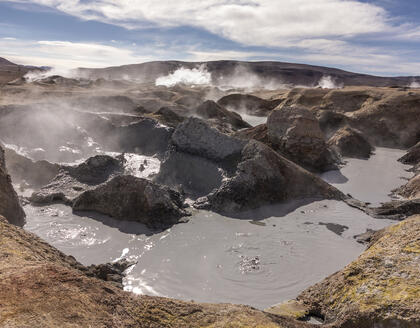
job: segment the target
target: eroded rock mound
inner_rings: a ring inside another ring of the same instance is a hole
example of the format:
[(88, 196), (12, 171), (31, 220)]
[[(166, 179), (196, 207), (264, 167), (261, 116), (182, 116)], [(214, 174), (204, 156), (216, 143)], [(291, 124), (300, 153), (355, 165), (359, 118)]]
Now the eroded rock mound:
[(33, 193), (29, 199), (32, 203), (40, 205), (48, 204), (58, 202), (69, 204), (78, 196), (83, 192), (94, 187), (99, 184), (104, 182), (113, 177), (124, 173), (123, 158), (118, 159), (105, 155), (97, 155), (76, 166), (61, 166), (59, 172), (52, 181)]
[(232, 112), (226, 109), (215, 102), (210, 100), (208, 100), (203, 103), (197, 108), (196, 113), (200, 116), (205, 119), (211, 120), (215, 120), (217, 122), (230, 124), (235, 130), (245, 128), (251, 127), (247, 122), (243, 121), (241, 116), (235, 112)]
[(19, 154), (13, 150), (6, 148), (5, 150), (7, 170), (13, 178), (16, 183), (25, 183), (31, 186), (35, 186), (35, 187), (44, 185), (51, 181), (54, 177), (58, 174), (60, 166), (58, 164), (54, 164), (44, 160), (38, 161), (34, 161), (26, 157)]
[(281, 100), (266, 100), (253, 95), (243, 94), (230, 94), (219, 99), (217, 103), (222, 106), (230, 110), (233, 110), (241, 112), (245, 112), (250, 115), (259, 116), (267, 116), (271, 110), (272, 110), (280, 104)]
[(3, 149), (0, 145), (0, 215), (7, 217), (10, 223), (21, 226), (25, 225), (25, 214), (21, 206), (17, 195), (12, 185), (11, 179), (6, 169), (5, 154)]
[(155, 180), (159, 183), (170, 186), (171, 188), (178, 189), (193, 198), (195, 198), (209, 194), (214, 189), (220, 187), (224, 176), (223, 170), (215, 163), (205, 158), (183, 152), (172, 151), (167, 153), (167, 155), (160, 168), (160, 171)]
[(283, 157), (267, 146), (255, 140), (251, 140), (244, 148), (241, 155), (241, 159), (233, 177), (225, 180), (219, 189), (205, 197), (198, 200), (195, 206), (199, 208), (204, 208), (211, 209), (217, 212), (232, 214), (266, 205), (295, 199), (316, 198), (340, 199), (344, 196), (336, 189), (319, 178)]
[(407, 154), (400, 158), (399, 161), (405, 164), (414, 165), (420, 164), (420, 142), (417, 143), (417, 144), (412, 147), (408, 150)]
[(172, 142), (178, 150), (184, 152), (203, 157), (211, 160), (220, 161), (236, 157), (240, 154), (246, 142), (242, 140), (225, 135), (212, 128), (206, 123), (200, 119), (191, 117), (181, 124), (178, 127), (172, 135)]
[(358, 131), (352, 128), (348, 127), (344, 127), (340, 129), (328, 140), (327, 145), (334, 149), (341, 155), (345, 157), (362, 158), (369, 158), (374, 149), (370, 144), (366, 138)]
[(93, 211), (113, 217), (117, 219), (136, 221), (145, 224), (150, 227), (159, 229), (168, 227), (179, 222), (180, 218), (188, 214), (183, 208), (183, 201), (179, 193), (168, 188), (154, 183), (148, 180), (126, 175), (115, 177), (109, 181), (91, 190), (85, 191), (73, 201), (73, 210), (78, 211)]
[(377, 233), (367, 250), (356, 260), (343, 269), (308, 289), (298, 296), (298, 300), (305, 305), (310, 313), (314, 313), (325, 318), (325, 323), (330, 324), (334, 327), (349, 327), (368, 328), (376, 327), (391, 328), (397, 327), (410, 328), (420, 326), (420, 276), (418, 270), (420, 263), (420, 244), (418, 236), (420, 235), (420, 216), (416, 216), (397, 224)]
[(320, 128), (318, 121), (312, 112), (303, 107), (293, 106), (286, 106), (275, 109), (269, 116), (267, 122), (267, 130), (268, 138), (273, 147), (288, 158), (310, 170), (321, 171), (326, 171), (336, 168), (337, 159), (329, 149), (325, 141), (325, 137)]

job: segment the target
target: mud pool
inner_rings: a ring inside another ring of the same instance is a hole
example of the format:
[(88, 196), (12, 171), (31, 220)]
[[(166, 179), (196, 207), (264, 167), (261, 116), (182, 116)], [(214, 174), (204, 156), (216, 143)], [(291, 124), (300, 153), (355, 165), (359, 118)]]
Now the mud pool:
[[(380, 229), (392, 223), (388, 220), (374, 220), (362, 212), (337, 201), (309, 201), (300, 205), (288, 204), (267, 207), (248, 214), (246, 219), (235, 219), (204, 211), (195, 211), (188, 223), (179, 224), (163, 232), (155, 233), (138, 223), (123, 222), (95, 214), (79, 216), (72, 213), (70, 207), (59, 205), (44, 207), (25, 206), (27, 217), (26, 229), (35, 233), (54, 246), (85, 264), (109, 262), (124, 257), (137, 261), (136, 265), (129, 270), (124, 282), (126, 290), (141, 294), (157, 295), (206, 302), (226, 302), (246, 304), (262, 308), (293, 298), (302, 290), (341, 268), (357, 257), (365, 247), (356, 242), (353, 236), (364, 232), (368, 229)], [(388, 200), (390, 191), (404, 182), (399, 177), (411, 175), (404, 171), (406, 167), (395, 161), (405, 152), (379, 148), (369, 161), (350, 160), (340, 172), (330, 172), (322, 177), (337, 187), (359, 199), (375, 203)]]

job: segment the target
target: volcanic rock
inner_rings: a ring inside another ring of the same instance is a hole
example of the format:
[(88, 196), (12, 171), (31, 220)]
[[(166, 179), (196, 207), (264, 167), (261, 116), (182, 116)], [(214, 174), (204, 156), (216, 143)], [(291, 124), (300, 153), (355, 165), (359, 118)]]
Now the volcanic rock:
[(235, 130), (245, 128), (251, 127), (247, 122), (243, 121), (240, 115), (235, 112), (229, 111), (221, 106), (215, 102), (210, 100), (208, 100), (203, 103), (197, 108), (196, 113), (203, 118), (207, 119), (216, 120), (217, 122), (226, 123), (230, 124)]
[(259, 116), (267, 116), (270, 112), (272, 110), (280, 104), (281, 100), (278, 99), (274, 100), (266, 100), (253, 95), (243, 94), (231, 94), (221, 98), (217, 102), (219, 105), (231, 110), (242, 112), (244, 112), (250, 115)]
[(61, 166), (59, 172), (50, 183), (43, 187), (39, 190), (34, 192), (29, 199), (32, 203), (40, 205), (48, 204), (58, 202), (69, 204), (84, 191), (93, 188), (97, 185), (104, 182), (117, 175), (123, 174), (124, 170), (122, 160), (105, 155), (97, 155), (76, 166)]
[(418, 270), (420, 263), (420, 245), (418, 237), (420, 233), (420, 216), (415, 216), (375, 234), (367, 250), (356, 260), (343, 269), (308, 289), (298, 296), (298, 301), (305, 305), (309, 313), (313, 313), (325, 319), (325, 325), (329, 324), (333, 327), (348, 328), (352, 327), (365, 328), (380, 327), (384, 328), (405, 327), (420, 327), (420, 277)]
[(154, 183), (145, 179), (124, 175), (126, 176), (118, 176), (92, 190), (85, 191), (73, 201), (73, 210), (78, 211), (95, 211), (102, 214), (108, 215), (117, 219), (135, 221), (145, 224), (149, 227), (159, 229), (166, 228), (177, 223), (181, 217), (188, 215), (183, 209), (183, 201), (180, 194), (166, 187)]
[(25, 225), (25, 214), (20, 204), (17, 194), (13, 188), (11, 179), (6, 169), (5, 156), (3, 148), (0, 145), (0, 215), (7, 217), (10, 223), (21, 226)]
[(168, 126), (176, 128), (176, 126), (183, 122), (184, 118), (176, 113), (173, 109), (176, 109), (173, 107), (161, 107), (161, 108), (152, 114), (154, 119), (155, 118), (161, 123)]
[(189, 197), (194, 198), (200, 197), (208, 194), (214, 189), (220, 187), (223, 177), (223, 171), (219, 165), (205, 158), (193, 155), (184, 152), (172, 151), (166, 154), (166, 156), (160, 167), (160, 171), (155, 180), (159, 183), (170, 186), (171, 188), (178, 189), (186, 193)]
[(316, 176), (305, 170), (283, 157), (267, 146), (255, 140), (251, 140), (244, 148), (241, 155), (241, 159), (234, 175), (230, 179), (225, 179), (220, 188), (205, 197), (198, 200), (195, 205), (196, 207), (211, 209), (217, 212), (231, 214), (250, 209), (254, 209), (264, 205), (272, 204), (295, 199), (315, 198), (322, 199), (341, 199), (343, 196), (339, 191)]
[(288, 158), (308, 169), (316, 171), (327, 171), (336, 168), (337, 157), (329, 150), (325, 141), (325, 137), (314, 114), (303, 107), (289, 106), (279, 107), (270, 114), (267, 121), (267, 129), (268, 139), (275, 149)]
[(15, 182), (19, 183), (23, 182), (35, 187), (39, 187), (48, 183), (58, 174), (60, 167), (58, 164), (54, 164), (44, 160), (38, 161), (34, 161), (26, 157), (19, 154), (13, 150), (5, 147), (6, 163), (7, 169), (10, 174)]
[(246, 142), (242, 140), (232, 137), (230, 137), (216, 130), (203, 121), (199, 119), (191, 117), (178, 126), (172, 136), (172, 142), (175, 146), (177, 150), (195, 155), (216, 161), (222, 161), (230, 158), (234, 158), (239, 156)]
[(417, 143), (417, 144), (412, 147), (408, 150), (407, 154), (400, 158), (399, 161), (405, 164), (415, 165), (420, 164), (420, 142)]
[(346, 126), (340, 129), (328, 140), (327, 145), (334, 149), (341, 155), (345, 157), (362, 158), (369, 158), (374, 149), (362, 134), (358, 131), (352, 128)]

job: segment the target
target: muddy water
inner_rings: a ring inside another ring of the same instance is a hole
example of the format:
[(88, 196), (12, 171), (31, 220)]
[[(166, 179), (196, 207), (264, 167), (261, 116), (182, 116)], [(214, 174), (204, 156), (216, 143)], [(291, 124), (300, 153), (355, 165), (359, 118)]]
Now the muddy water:
[[(376, 220), (338, 201), (317, 201), (293, 209), (295, 204), (268, 207), (249, 215), (249, 219), (266, 218), (258, 221), (234, 219), (204, 211), (196, 211), (187, 223), (177, 225), (163, 232), (153, 233), (142, 225), (131, 222), (121, 222), (99, 215), (80, 216), (74, 215), (69, 207), (58, 205), (47, 207), (25, 206), (28, 222), (25, 228), (35, 233), (66, 253), (73, 255), (84, 264), (99, 263), (115, 260), (123, 256), (138, 262), (129, 272), (125, 280), (125, 289), (132, 292), (209, 302), (227, 302), (247, 304), (262, 308), (294, 297), (302, 290), (338, 270), (358, 256), (364, 247), (354, 241), (353, 236), (369, 229), (379, 229), (393, 222), (385, 220)], [(363, 193), (367, 185), (358, 180), (359, 169), (353, 168), (359, 162), (351, 160), (346, 170), (342, 170), (355, 195)], [(393, 183), (404, 173), (400, 165), (390, 165), (386, 175), (382, 176), (382, 180), (391, 179), (385, 185), (394, 188)], [(371, 168), (370, 176), (382, 172), (373, 163), (383, 163), (380, 159), (383, 154), (380, 149), (372, 159), (363, 163)], [(369, 186), (372, 192), (381, 194), (382, 190)], [(345, 183), (340, 184), (344, 189)], [(383, 183), (376, 186), (383, 187)]]
[(267, 121), (267, 117), (261, 116), (255, 116), (247, 114), (242, 112), (237, 112), (241, 115), (242, 119), (252, 126), (256, 126), (261, 124), (265, 124)]
[(383, 202), (391, 201), (391, 191), (396, 188), (406, 183), (407, 179), (412, 177), (414, 174), (406, 171), (412, 166), (401, 164), (398, 159), (404, 155), (405, 151), (396, 149), (382, 148), (377, 148), (374, 155), (368, 160), (356, 159), (344, 159), (348, 163), (339, 171), (330, 171), (322, 175), (323, 179), (342, 191), (342, 192), (351, 194), (353, 197), (362, 201), (369, 202), (374, 206), (378, 206)]

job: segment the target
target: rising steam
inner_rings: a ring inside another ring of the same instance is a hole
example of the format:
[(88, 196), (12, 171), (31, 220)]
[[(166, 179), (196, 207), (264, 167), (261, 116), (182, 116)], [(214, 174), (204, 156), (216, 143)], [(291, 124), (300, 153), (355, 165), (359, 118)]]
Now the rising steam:
[(321, 87), (323, 89), (334, 89), (343, 88), (343, 84), (342, 83), (340, 84), (336, 83), (336, 81), (330, 76), (323, 76), (318, 83), (317, 87)]
[(206, 66), (202, 65), (197, 68), (190, 69), (182, 67), (178, 69), (172, 73), (166, 76), (160, 77), (156, 79), (155, 84), (157, 86), (163, 86), (170, 87), (174, 86), (178, 84), (197, 85), (209, 85), (211, 82), (211, 73), (208, 72)]

